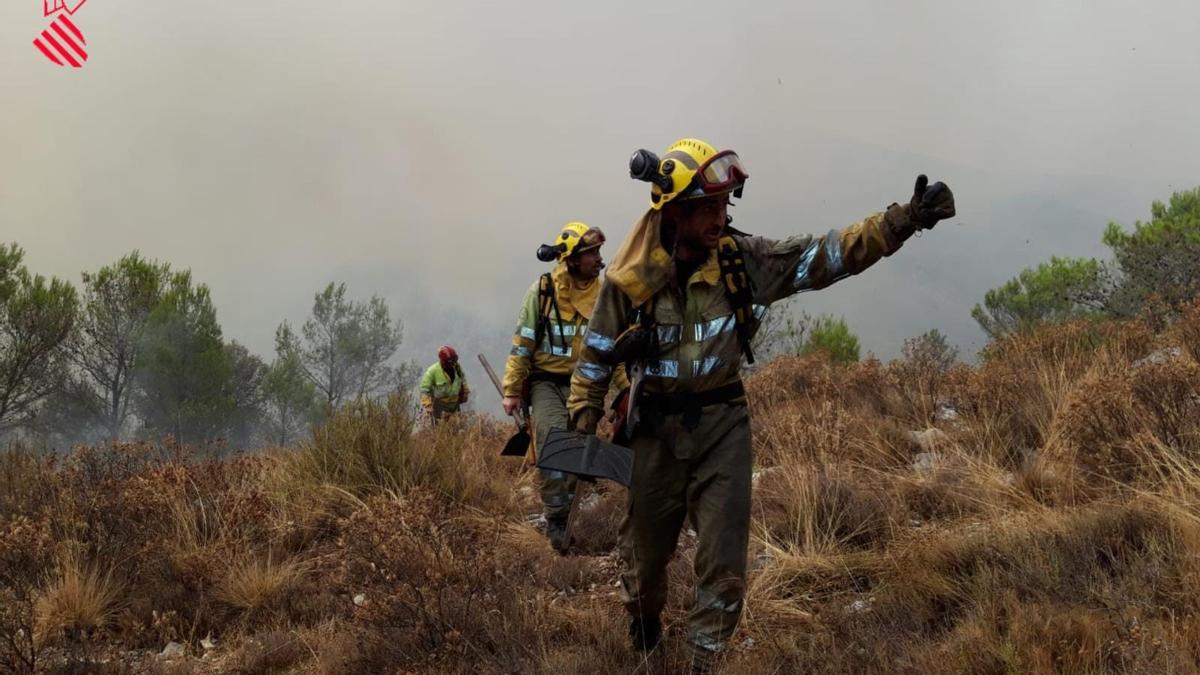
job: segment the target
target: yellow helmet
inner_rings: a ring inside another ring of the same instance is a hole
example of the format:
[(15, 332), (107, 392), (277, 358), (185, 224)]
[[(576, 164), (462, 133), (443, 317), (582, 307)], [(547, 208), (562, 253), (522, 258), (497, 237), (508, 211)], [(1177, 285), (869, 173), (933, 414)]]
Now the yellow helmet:
[(605, 242), (605, 238), (601, 230), (589, 226), (581, 222), (571, 222), (563, 226), (560, 233), (555, 239), (553, 244), (541, 246), (538, 251), (538, 258), (546, 262), (553, 260), (562, 261), (576, 253), (580, 253), (600, 247)]
[(733, 192), (740, 196), (740, 191), (748, 175), (735, 152), (729, 150), (718, 152), (713, 146), (702, 140), (686, 137), (671, 144), (660, 159), (651, 152), (643, 149), (635, 152), (630, 161), (631, 177), (652, 183), (651, 194), (652, 208), (659, 210), (667, 202)]

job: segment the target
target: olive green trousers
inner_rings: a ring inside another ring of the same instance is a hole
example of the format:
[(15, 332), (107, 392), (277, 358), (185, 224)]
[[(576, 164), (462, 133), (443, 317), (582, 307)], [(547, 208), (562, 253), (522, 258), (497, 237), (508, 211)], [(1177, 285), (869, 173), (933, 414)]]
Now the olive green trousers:
[(632, 615), (655, 616), (661, 612), (667, 597), (668, 579), (667, 566), (674, 552), (686, 516), (699, 537), (695, 554), (696, 596), (688, 618), (688, 640), (692, 648), (703, 655), (722, 651), (738, 624), (743, 605), (751, 506), (752, 453), (748, 411), (745, 405), (722, 403), (704, 407), (697, 427), (689, 432), (681, 423), (681, 415), (649, 417), (639, 427), (631, 444), (634, 454), (633, 476), (625, 519), (621, 527), (622, 600)]
[[(567, 429), (568, 421), (566, 402), (570, 392), (570, 385), (561, 385), (548, 381), (536, 381), (531, 383), (531, 404), (535, 435), (535, 446), (539, 456), (550, 429)], [(547, 520), (564, 520), (568, 517), (577, 486), (577, 476), (553, 470), (540, 470), (541, 475), (540, 494)]]

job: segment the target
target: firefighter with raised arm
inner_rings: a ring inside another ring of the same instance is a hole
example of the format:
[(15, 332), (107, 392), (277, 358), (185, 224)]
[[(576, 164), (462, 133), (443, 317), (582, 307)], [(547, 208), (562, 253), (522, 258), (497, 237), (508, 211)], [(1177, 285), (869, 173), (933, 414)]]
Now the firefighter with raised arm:
[(862, 271), (898, 250), (911, 235), (955, 214), (950, 188), (919, 176), (913, 196), (846, 228), (819, 236), (799, 235), (778, 241), (733, 230), (728, 213), (731, 197), (740, 197), (748, 175), (736, 152), (719, 152), (702, 140), (684, 139), (672, 144), (660, 158), (642, 149), (631, 158), (631, 175), (651, 183), (651, 206), (622, 243), (600, 293), (572, 381), (568, 407), (573, 429), (594, 434), (614, 367), (624, 363), (634, 384), (625, 428), (634, 457), (627, 515), (621, 529), (622, 599), (631, 616), (630, 634), (635, 649), (653, 649), (661, 636), (660, 614), (667, 596), (667, 567), (686, 517), (699, 535), (695, 557), (696, 593), (686, 634), (696, 672), (707, 672), (736, 629), (743, 607), (751, 501), (751, 438), (746, 399), (739, 373), (743, 360), (754, 362), (750, 344), (766, 306), (795, 293), (820, 289)]
[[(545, 262), (557, 262), (552, 271), (541, 275), (525, 294), (501, 386), (505, 412), (510, 415), (518, 408), (531, 406), (535, 438), (535, 451), (540, 451), (550, 429), (566, 429), (568, 425), (566, 403), (570, 390), (570, 381), (601, 284), (599, 279), (604, 266), (601, 249), (606, 239), (600, 230), (579, 222), (565, 224), (552, 243), (539, 247), (538, 258)], [(564, 553), (569, 546), (568, 518), (576, 491), (576, 477), (559, 471), (542, 470), (540, 492), (547, 524), (547, 534), (553, 549)], [(616, 386), (624, 386), (624, 377), (620, 374)]]

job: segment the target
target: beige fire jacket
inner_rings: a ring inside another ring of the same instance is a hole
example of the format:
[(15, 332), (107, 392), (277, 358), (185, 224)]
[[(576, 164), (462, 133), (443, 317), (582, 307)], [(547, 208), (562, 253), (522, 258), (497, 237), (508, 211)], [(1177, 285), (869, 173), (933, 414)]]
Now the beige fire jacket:
[[(573, 420), (586, 408), (603, 409), (603, 399), (616, 364), (612, 355), (616, 339), (629, 327), (634, 308), (644, 307), (650, 298), (657, 332), (659, 353), (646, 364), (642, 390), (650, 393), (703, 392), (738, 381), (742, 358), (736, 332), (734, 316), (723, 285), (716, 250), (689, 278), (685, 295), (674, 288), (672, 258), (660, 242), (660, 212), (651, 210), (643, 217), (623, 243), (599, 293), (572, 382), (568, 408)], [(901, 242), (884, 222), (882, 211), (840, 231), (834, 230), (823, 236), (795, 236), (779, 241), (764, 237), (735, 235), (753, 287), (754, 330), (768, 305), (796, 293), (823, 288), (837, 281), (859, 273), (900, 248)]]

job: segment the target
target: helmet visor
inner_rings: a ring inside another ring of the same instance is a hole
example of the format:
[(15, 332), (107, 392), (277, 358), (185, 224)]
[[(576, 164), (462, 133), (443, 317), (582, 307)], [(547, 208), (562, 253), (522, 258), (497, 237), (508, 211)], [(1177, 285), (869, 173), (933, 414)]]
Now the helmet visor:
[(735, 151), (727, 150), (719, 153), (707, 161), (700, 169), (698, 176), (701, 189), (706, 193), (725, 191), (742, 183), (748, 178), (748, 174)]

